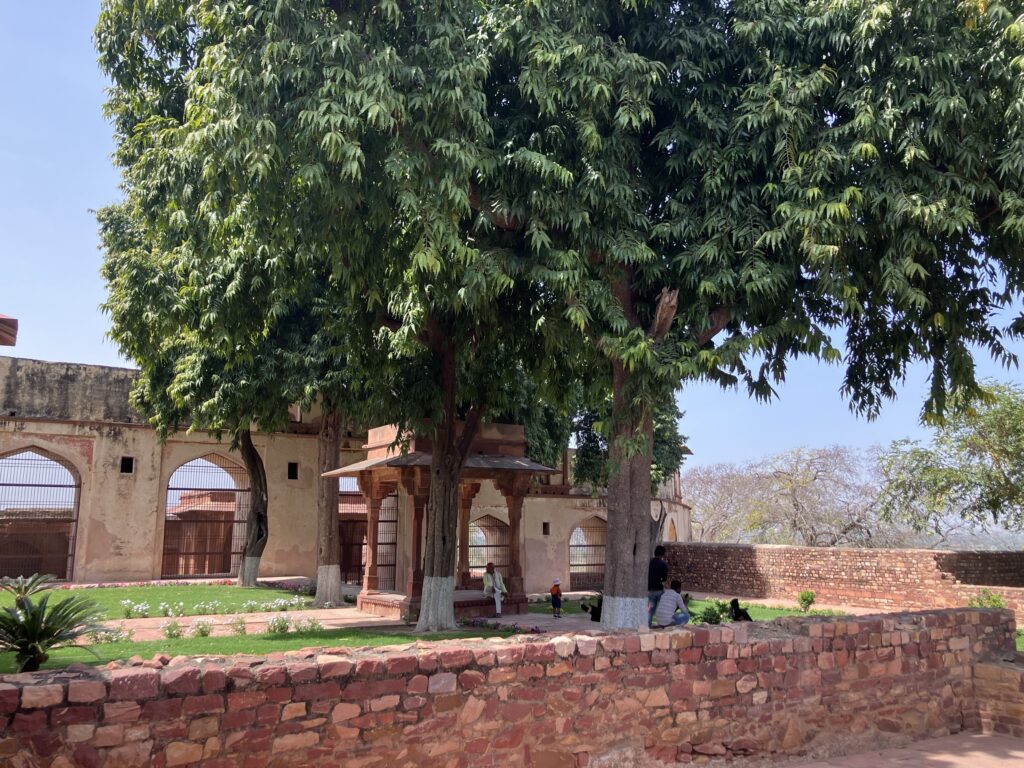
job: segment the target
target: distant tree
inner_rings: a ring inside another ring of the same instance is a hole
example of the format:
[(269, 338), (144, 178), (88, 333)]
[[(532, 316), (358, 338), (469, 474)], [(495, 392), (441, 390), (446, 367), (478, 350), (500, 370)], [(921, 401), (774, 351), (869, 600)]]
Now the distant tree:
[(991, 523), (1013, 530), (1024, 529), (1024, 389), (1018, 385), (987, 383), (979, 398), (957, 402), (948, 417), (935, 425), (930, 443), (923, 445), (918, 441), (902, 440), (894, 443), (881, 458), (883, 481), (882, 509), (887, 518), (912, 524), (917, 529), (937, 532), (947, 525), (950, 517), (961, 518), (971, 523), (983, 525)]
[(742, 465), (721, 464), (691, 469), (682, 476), (683, 498), (692, 506), (692, 530), (697, 541), (784, 544), (815, 547), (901, 547), (939, 544), (952, 534), (961, 532), (956, 524), (937, 520), (935, 538), (922, 536), (906, 524), (883, 517), (880, 499), (880, 476), (875, 454), (837, 446), (818, 449), (796, 449)]
[(757, 476), (743, 467), (733, 464), (721, 463), (687, 469), (681, 476), (682, 499), (691, 507), (691, 531), (694, 541), (703, 542), (736, 543), (750, 540), (749, 529), (752, 504), (757, 497)]

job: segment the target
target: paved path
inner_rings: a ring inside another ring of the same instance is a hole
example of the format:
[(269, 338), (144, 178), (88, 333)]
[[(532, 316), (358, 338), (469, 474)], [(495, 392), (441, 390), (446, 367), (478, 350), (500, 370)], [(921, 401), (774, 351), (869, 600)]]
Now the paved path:
[(1018, 768), (1024, 765), (1024, 740), (1003, 736), (988, 736), (977, 734), (960, 734), (952, 736), (918, 742), (901, 749), (889, 749), (807, 763), (788, 764), (787, 768), (874, 768)]

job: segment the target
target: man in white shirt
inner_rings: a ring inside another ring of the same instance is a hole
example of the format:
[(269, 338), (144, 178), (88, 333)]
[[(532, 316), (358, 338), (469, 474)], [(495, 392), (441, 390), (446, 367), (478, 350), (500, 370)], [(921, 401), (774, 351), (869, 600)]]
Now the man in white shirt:
[(680, 594), (682, 586), (680, 581), (674, 579), (671, 583), (671, 588), (665, 591), (658, 602), (654, 617), (656, 626), (662, 627), (667, 626), (675, 626), (689, 623), (688, 603)]
[(495, 617), (501, 617), (502, 613), (502, 598), (503, 594), (507, 594), (507, 589), (504, 584), (501, 574), (495, 570), (493, 562), (487, 563), (485, 572), (483, 576), (483, 585), (485, 595), (494, 597), (495, 607)]

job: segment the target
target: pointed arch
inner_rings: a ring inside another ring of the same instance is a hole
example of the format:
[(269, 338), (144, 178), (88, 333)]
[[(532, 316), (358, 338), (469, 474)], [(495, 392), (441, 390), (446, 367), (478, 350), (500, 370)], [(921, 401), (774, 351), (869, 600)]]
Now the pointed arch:
[(666, 534), (665, 541), (670, 542), (674, 542), (678, 541), (678, 537), (676, 525), (674, 520), (669, 520)]
[(605, 568), (605, 558), (607, 539), (607, 522), (601, 517), (593, 516), (584, 520), (571, 532), (569, 540), (569, 557), (570, 589), (574, 591), (587, 590), (599, 590), (603, 588)]
[(183, 463), (170, 474), (166, 489), (162, 573), (163, 578), (234, 576), (238, 573), (245, 541), (246, 522), (251, 500), (248, 474), (241, 464), (219, 453), (211, 452)]
[(509, 525), (501, 520), (491, 515), (483, 515), (469, 523), (469, 562), (471, 576), (481, 577), (488, 563), (492, 562), (498, 570), (504, 574), (509, 574), (510, 558), (510, 542)]
[(51, 574), (62, 580), (73, 579), (74, 560), (81, 492), (81, 477), (71, 461), (42, 447), (31, 445), (0, 454), (0, 577), (14, 577), (39, 573)]

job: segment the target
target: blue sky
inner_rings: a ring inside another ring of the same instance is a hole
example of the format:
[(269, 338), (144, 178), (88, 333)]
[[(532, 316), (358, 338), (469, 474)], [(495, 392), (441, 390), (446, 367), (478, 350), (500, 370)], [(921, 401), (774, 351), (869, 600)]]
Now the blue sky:
[[(102, 116), (105, 81), (98, 69), (91, 35), (100, 3), (83, 0), (65, 0), (57, 4), (0, 2), (0, 74), (7, 118), (0, 121), (0, 247), (0, 312), (20, 320), (18, 347), (0, 353), (39, 359), (114, 365), (124, 364), (113, 345), (104, 336), (109, 323), (98, 307), (104, 299), (94, 210), (119, 198), (118, 175), (109, 160), (113, 147), (110, 127)], [(686, 413), (681, 426), (694, 453), (687, 465), (748, 460), (793, 447), (839, 444), (867, 447), (907, 436), (923, 436), (917, 420), (928, 387), (924, 368), (913, 369), (896, 402), (887, 406), (878, 420), (870, 423), (851, 414), (839, 395), (843, 370), (810, 362), (793, 363), (788, 383), (779, 389), (779, 399), (767, 405), (751, 401), (743, 391), (724, 391), (713, 385), (693, 384), (679, 393), (680, 406)], [(1006, 372), (985, 358), (978, 358), (982, 375), (1002, 380), (1021, 381), (1018, 371)]]

